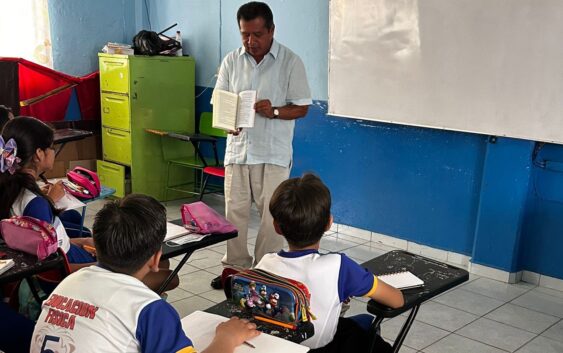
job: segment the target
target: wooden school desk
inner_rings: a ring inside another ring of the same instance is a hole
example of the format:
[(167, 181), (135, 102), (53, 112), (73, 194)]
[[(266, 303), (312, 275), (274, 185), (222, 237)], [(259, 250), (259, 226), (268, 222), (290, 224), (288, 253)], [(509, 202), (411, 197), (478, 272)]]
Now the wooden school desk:
[(54, 135), (54, 145), (60, 145), (56, 150), (55, 155), (58, 155), (64, 147), (67, 142), (75, 141), (80, 140), (93, 135), (93, 132), (84, 130), (73, 129), (69, 128), (59, 129), (55, 130)]
[[(361, 265), (376, 275), (405, 271), (409, 271), (424, 281), (424, 287), (403, 290), (405, 303), (403, 307), (396, 309), (392, 309), (370, 300), (367, 305), (367, 310), (376, 317), (370, 329), (370, 337), (375, 336), (383, 319), (395, 317), (409, 310), (409, 315), (397, 337), (394, 342), (393, 349), (394, 353), (398, 352), (416, 316), (421, 304), (430, 299), (468, 280), (470, 276), (468, 272), (441, 262), (400, 250), (394, 250), (364, 263)], [(370, 351), (374, 352), (373, 343)]]
[[(238, 232), (231, 232), (233, 233), (221, 234), (212, 234), (207, 236), (201, 240), (180, 245), (174, 246), (168, 241), (164, 241), (162, 249), (162, 260), (169, 259), (176, 256), (184, 254), (184, 256), (173, 271), (162, 284), (156, 293), (161, 294), (175, 276), (179, 272), (191, 255), (197, 250), (219, 243), (238, 236)], [(182, 225), (182, 219), (170, 222), (178, 225)]]

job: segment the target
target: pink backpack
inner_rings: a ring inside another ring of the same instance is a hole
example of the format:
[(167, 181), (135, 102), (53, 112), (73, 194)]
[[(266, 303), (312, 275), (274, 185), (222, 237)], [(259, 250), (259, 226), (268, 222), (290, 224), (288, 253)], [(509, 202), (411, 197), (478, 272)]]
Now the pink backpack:
[(197, 201), (189, 204), (182, 205), (181, 210), (183, 224), (187, 228), (201, 234), (223, 234), (235, 232), (237, 231), (236, 227), (233, 225), (221, 215), (201, 201)]
[(39, 260), (43, 260), (51, 254), (57, 251), (58, 245), (56, 230), (50, 223), (32, 217), (24, 216), (14, 216), (8, 219), (5, 219), (0, 222), (0, 231), (2, 236), (8, 247), (17, 250), (37, 256)]
[(67, 173), (67, 181), (63, 181), (63, 184), (68, 192), (74, 196), (83, 199), (90, 199), (98, 197), (100, 194), (101, 187), (98, 175), (94, 172), (78, 166)]

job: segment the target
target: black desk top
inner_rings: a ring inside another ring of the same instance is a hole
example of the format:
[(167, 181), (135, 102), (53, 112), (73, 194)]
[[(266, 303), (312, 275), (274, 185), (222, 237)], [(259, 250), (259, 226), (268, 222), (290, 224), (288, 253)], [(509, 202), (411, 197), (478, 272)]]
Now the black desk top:
[(12, 259), (15, 261), (15, 265), (7, 271), (0, 275), (0, 283), (6, 283), (22, 279), (26, 277), (62, 266), (65, 260), (58, 252), (51, 255), (42, 261), (38, 261), (37, 257), (32, 255), (8, 248), (5, 244), (0, 244), (0, 251), (6, 253), (7, 257)]
[(377, 303), (371, 299), (368, 303), (368, 311), (376, 315), (386, 317), (394, 317), (429, 299), (446, 291), (468, 280), (470, 274), (465, 270), (418, 255), (412, 254), (402, 250), (394, 250), (364, 263), (361, 265), (376, 275), (381, 275), (389, 273), (404, 271), (409, 271), (424, 281), (424, 287), (403, 290), (405, 305), (397, 309), (392, 309)]
[[(234, 238), (238, 236), (238, 232), (232, 232), (234, 233), (220, 234), (212, 234), (206, 237), (201, 240), (196, 242), (192, 242), (181, 245), (175, 246), (171, 246), (164, 242), (162, 250), (163, 252), (162, 259), (167, 259), (190, 252), (216, 244), (226, 240)], [(182, 219), (178, 219), (169, 222), (183, 227)]]
[(168, 259), (176, 256), (185, 254), (188, 252), (193, 251), (213, 245), (227, 240), (233, 238), (237, 237), (238, 232), (232, 232), (234, 233), (220, 234), (212, 234), (206, 237), (199, 241), (186, 243), (186, 244), (175, 246), (171, 246), (167, 243), (171, 241), (163, 242), (162, 252), (162, 259)]
[(80, 140), (89, 136), (93, 136), (93, 132), (85, 130), (82, 130), (67, 128), (63, 129), (59, 129), (55, 130), (54, 135), (54, 144), (59, 144), (66, 143), (72, 141)]

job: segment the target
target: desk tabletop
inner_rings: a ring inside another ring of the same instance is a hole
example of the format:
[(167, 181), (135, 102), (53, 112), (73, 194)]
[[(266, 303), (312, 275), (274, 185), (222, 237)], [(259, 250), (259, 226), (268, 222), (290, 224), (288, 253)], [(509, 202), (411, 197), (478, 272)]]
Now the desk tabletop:
[(32, 255), (8, 248), (5, 244), (0, 244), (0, 251), (6, 253), (7, 257), (12, 259), (15, 261), (15, 265), (7, 271), (0, 275), (0, 283), (6, 283), (22, 279), (26, 277), (62, 266), (65, 260), (58, 252), (51, 255), (42, 261), (38, 261), (37, 257)]
[(173, 239), (163, 243), (162, 252), (162, 259), (168, 259), (176, 256), (185, 254), (188, 252), (192, 252), (233, 238), (237, 237), (238, 232), (231, 232), (233, 233), (221, 234), (212, 234), (198, 241), (188, 243), (174, 246), (171, 242), (173, 242)]
[(60, 144), (78, 140), (80, 140), (93, 135), (93, 131), (82, 130), (76, 129), (67, 128), (63, 129), (59, 129), (55, 130), (54, 135), (54, 144)]
[[(198, 241), (175, 246), (170, 244), (170, 241), (164, 242), (162, 252), (163, 250), (162, 259), (167, 259), (190, 252), (197, 250), (234, 238), (238, 236), (238, 232), (231, 232), (233, 233), (221, 234), (212, 234)], [(182, 219), (172, 220), (171, 223), (181, 226), (183, 226)], [(173, 242), (173, 238), (171, 241)]]
[(405, 305), (397, 309), (392, 309), (377, 303), (371, 299), (368, 303), (368, 311), (376, 315), (386, 317), (394, 317), (458, 285), (469, 279), (469, 273), (465, 270), (434, 260), (418, 255), (413, 254), (402, 250), (394, 250), (364, 263), (361, 265), (376, 275), (405, 271), (409, 271), (424, 281), (424, 287), (403, 290)]

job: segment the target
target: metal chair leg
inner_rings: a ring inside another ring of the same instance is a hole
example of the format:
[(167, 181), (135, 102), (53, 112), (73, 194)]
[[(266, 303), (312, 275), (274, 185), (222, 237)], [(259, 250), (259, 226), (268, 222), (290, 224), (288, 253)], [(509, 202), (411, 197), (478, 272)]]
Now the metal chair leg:
[(203, 182), (201, 186), (200, 193), (199, 201), (201, 201), (203, 197), (205, 190), (206, 187), (208, 182), (209, 177), (210, 176), (206, 174), (204, 178)]

